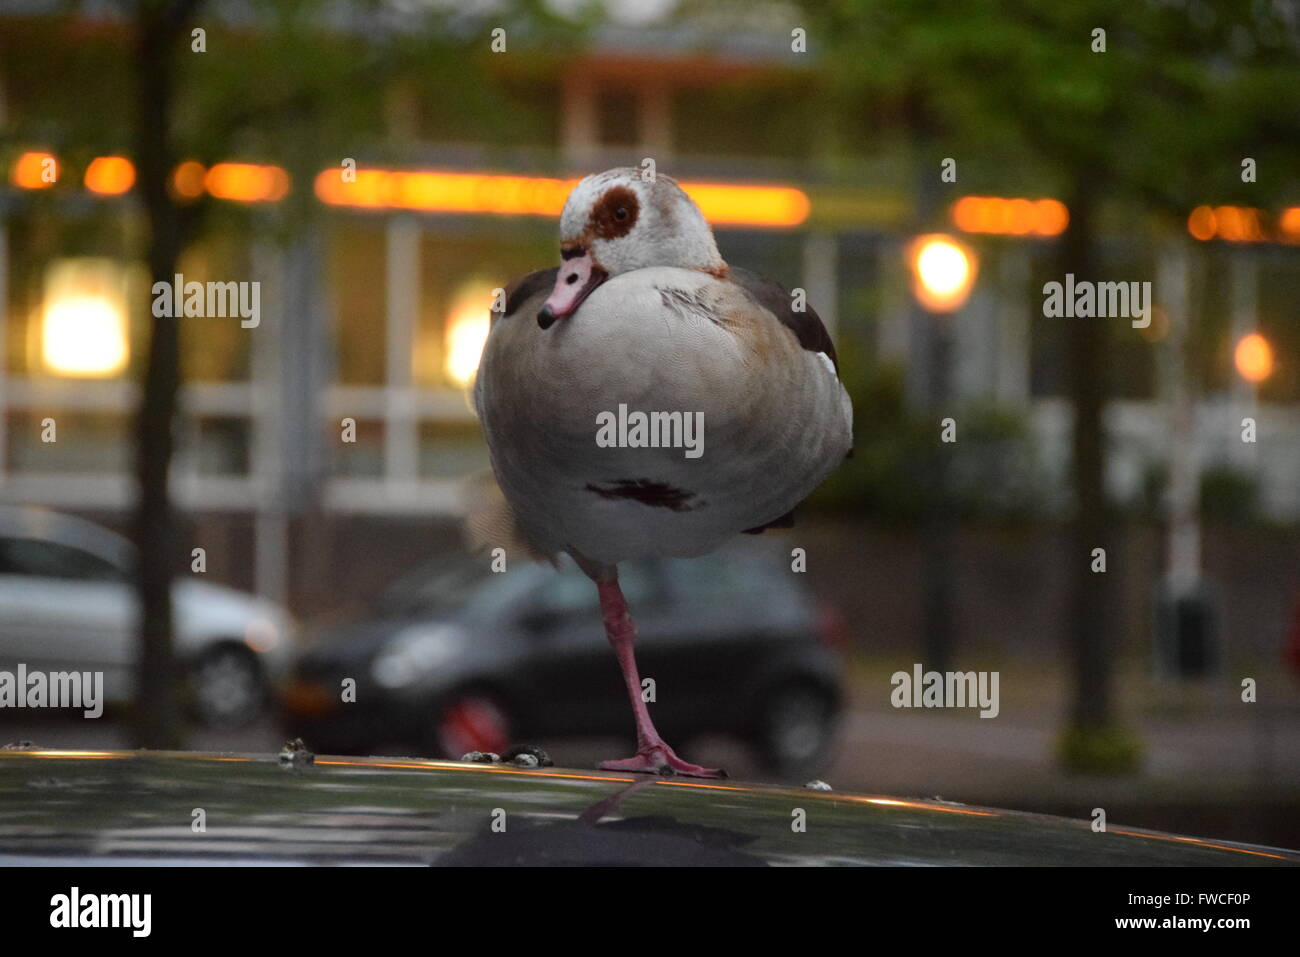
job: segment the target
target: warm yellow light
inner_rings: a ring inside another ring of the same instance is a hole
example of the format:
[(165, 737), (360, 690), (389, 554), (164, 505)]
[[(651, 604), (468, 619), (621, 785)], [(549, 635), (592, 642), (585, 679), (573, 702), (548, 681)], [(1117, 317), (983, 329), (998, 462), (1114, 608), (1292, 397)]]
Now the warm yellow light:
[[(579, 180), (490, 174), (359, 169), (346, 174), (339, 167), (321, 171), (313, 182), (317, 197), (327, 204), (371, 208), (396, 208), (431, 212), (558, 216), (570, 191)], [(707, 221), (716, 224), (778, 227), (799, 225), (808, 218), (811, 203), (805, 193), (792, 187), (682, 182), (681, 187), (696, 202)]]
[(1250, 333), (1237, 342), (1234, 357), (1237, 370), (1244, 379), (1254, 384), (1262, 382), (1272, 374), (1274, 366), (1273, 350), (1268, 340), (1258, 333)]
[(1189, 233), (1196, 239), (1200, 241), (1207, 241), (1214, 238), (1217, 230), (1217, 221), (1213, 208), (1203, 205), (1195, 208), (1189, 215), (1187, 226)]
[(84, 175), (84, 184), (90, 191), (103, 195), (119, 195), (126, 192), (133, 186), (135, 179), (135, 168), (129, 159), (119, 156), (104, 156), (95, 158), (88, 166)]
[(426, 171), (397, 171), (378, 169), (358, 169), (346, 175), (340, 168), (329, 168), (318, 174), (314, 184), (317, 197), (328, 204), (373, 208), (393, 208), (432, 212), (559, 216), (569, 192), (578, 181), (536, 177)]
[(1279, 219), (1278, 227), (1281, 239), (1285, 242), (1290, 243), (1300, 242), (1300, 207), (1289, 207), (1283, 211)]
[(1016, 198), (1007, 202), (1008, 231), (1016, 235), (1022, 235), (1030, 233), (1034, 229), (1036, 211), (1033, 203), (1026, 199)]
[(218, 163), (207, 170), (204, 180), (204, 187), (215, 198), (244, 202), (278, 202), (289, 192), (289, 176), (283, 168), (277, 166), (242, 163)]
[(41, 326), (41, 353), (46, 371), (62, 376), (104, 378), (119, 374), (125, 369), (129, 356), (124, 269), (115, 261), (100, 259), (73, 259), (53, 263), (47, 271)]
[(38, 151), (30, 151), (20, 154), (11, 171), (11, 179), (13, 184), (21, 188), (35, 190), (48, 188), (54, 185), (58, 178), (60, 171), (56, 158), (50, 153)]
[(206, 168), (200, 162), (189, 160), (179, 164), (174, 171), (172, 177), (172, 189), (179, 196), (185, 199), (196, 199), (201, 196), (204, 190), (204, 182), (206, 174)]
[(315, 193), (320, 200), (332, 205), (342, 205), (366, 208), (382, 208), (389, 205), (389, 181), (394, 174), (379, 170), (356, 170), (352, 179), (345, 179), (341, 168), (329, 168), (318, 174), (314, 183)]
[(808, 218), (811, 206), (809, 199), (801, 190), (786, 187), (681, 183), (682, 188), (695, 202), (708, 222), (718, 224), (769, 226), (797, 226)]
[(1139, 330), (1139, 335), (1148, 342), (1155, 343), (1164, 341), (1168, 336), (1170, 329), (1169, 317), (1166, 311), (1158, 306), (1154, 306), (1151, 311), (1151, 321), (1146, 327)]
[(485, 285), (474, 284), (465, 288), (457, 295), (447, 318), (444, 351), (444, 370), (449, 380), (462, 387), (468, 386), (474, 379), (489, 331), (492, 290)]
[(951, 217), (955, 226), (964, 232), (1019, 235), (1033, 234), (1048, 237), (1059, 235), (1068, 227), (1069, 215), (1066, 205), (1055, 199), (1030, 200), (1021, 198), (1008, 199), (997, 197), (965, 196), (954, 203), (951, 209)]
[(986, 225), (988, 205), (987, 200), (981, 197), (969, 196), (962, 198), (955, 202), (951, 210), (952, 219), (957, 228), (967, 232), (985, 232), (990, 231)]
[(951, 295), (966, 284), (969, 274), (969, 263), (962, 251), (954, 244), (941, 240), (934, 240), (924, 245), (917, 255), (917, 270), (921, 281), (930, 292), (943, 296)]
[(1068, 207), (1057, 199), (1040, 199), (1034, 203), (1035, 217), (1034, 231), (1040, 235), (1054, 236), (1064, 232), (1069, 223), (1069, 216)]
[(1196, 239), (1204, 241), (1215, 238), (1233, 242), (1261, 242), (1270, 240), (1266, 230), (1268, 215), (1262, 210), (1256, 208), (1224, 205), (1216, 207), (1200, 206), (1193, 210), (1188, 219), (1188, 230)]
[(920, 237), (913, 241), (909, 250), (914, 280), (913, 285), (914, 293), (925, 308), (934, 312), (950, 312), (959, 309), (967, 300), (976, 274), (977, 264), (973, 253), (951, 237), (936, 234)]

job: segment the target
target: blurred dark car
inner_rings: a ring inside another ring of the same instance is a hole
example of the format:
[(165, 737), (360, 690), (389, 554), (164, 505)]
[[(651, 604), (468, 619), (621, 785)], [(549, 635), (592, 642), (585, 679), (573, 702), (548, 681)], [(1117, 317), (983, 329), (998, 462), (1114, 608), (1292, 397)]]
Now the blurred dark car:
[[(530, 562), (493, 574), (484, 561), (459, 560), (421, 569), (393, 586), (368, 619), (316, 636), (296, 666), (283, 697), (285, 722), (316, 750), (360, 754), (410, 748), (429, 756), (454, 758), (473, 750), (499, 752), (517, 741), (631, 733), (632, 718), (617, 663), (603, 632), (595, 587), (571, 562), (557, 570)], [(841, 702), (840, 632), (833, 612), (818, 609), (779, 557), (738, 547), (706, 558), (620, 565), (620, 580), (638, 625), (637, 657), (643, 679), (654, 680), (651, 713), (662, 734), (679, 749), (705, 732), (731, 735), (751, 746), (767, 771), (784, 777), (814, 774), (829, 758)], [(345, 700), (350, 678), (355, 684), (355, 700)]]

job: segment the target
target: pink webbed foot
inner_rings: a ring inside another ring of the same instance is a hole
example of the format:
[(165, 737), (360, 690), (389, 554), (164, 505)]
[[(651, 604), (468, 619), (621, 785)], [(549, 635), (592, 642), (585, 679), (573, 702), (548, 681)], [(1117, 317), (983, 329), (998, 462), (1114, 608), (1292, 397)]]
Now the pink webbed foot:
[(645, 702), (641, 696), (641, 679), (636, 667), (633, 651), (635, 629), (615, 573), (603, 578), (599, 571), (590, 573), (597, 584), (606, 632), (618, 659), (634, 715), (639, 746), (636, 757), (602, 762), (599, 767), (603, 770), (670, 775), (676, 774), (705, 778), (722, 778), (727, 776), (723, 770), (706, 768), (681, 760), (662, 739), (655, 729)]
[(726, 772), (721, 769), (712, 769), (689, 763), (680, 758), (666, 744), (643, 747), (634, 757), (600, 762), (599, 768), (603, 770), (658, 774), (664, 776), (677, 775), (715, 779), (726, 778)]

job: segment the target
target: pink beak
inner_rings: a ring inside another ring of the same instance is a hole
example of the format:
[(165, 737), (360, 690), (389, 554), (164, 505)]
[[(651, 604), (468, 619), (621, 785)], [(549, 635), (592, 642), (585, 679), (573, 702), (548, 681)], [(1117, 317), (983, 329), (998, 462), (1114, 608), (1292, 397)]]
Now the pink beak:
[(592, 291), (607, 278), (607, 272), (595, 264), (591, 251), (583, 250), (576, 255), (563, 261), (559, 270), (554, 288), (537, 316), (539, 326), (545, 330), (557, 320), (571, 315)]

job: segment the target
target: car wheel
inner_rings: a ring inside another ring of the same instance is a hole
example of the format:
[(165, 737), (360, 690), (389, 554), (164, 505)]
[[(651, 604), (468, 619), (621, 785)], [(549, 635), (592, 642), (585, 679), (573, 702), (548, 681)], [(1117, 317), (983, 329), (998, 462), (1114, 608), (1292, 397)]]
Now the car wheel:
[(755, 744), (760, 762), (767, 771), (782, 778), (805, 778), (821, 772), (828, 762), (833, 740), (836, 712), (832, 696), (822, 689), (810, 684), (791, 684), (780, 687), (762, 696)]
[(228, 729), (242, 727), (252, 722), (261, 714), (267, 699), (267, 690), (260, 665), (252, 653), (238, 646), (225, 645), (203, 654), (191, 668), (190, 679), (194, 710), (199, 721), (207, 727)]
[(456, 759), (471, 751), (502, 753), (510, 746), (512, 735), (511, 721), (508, 712), (495, 696), (476, 690), (456, 693), (438, 707), (433, 730), (433, 747), (441, 757)]

